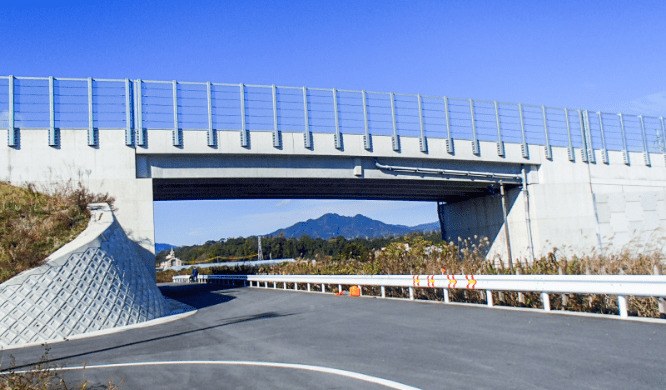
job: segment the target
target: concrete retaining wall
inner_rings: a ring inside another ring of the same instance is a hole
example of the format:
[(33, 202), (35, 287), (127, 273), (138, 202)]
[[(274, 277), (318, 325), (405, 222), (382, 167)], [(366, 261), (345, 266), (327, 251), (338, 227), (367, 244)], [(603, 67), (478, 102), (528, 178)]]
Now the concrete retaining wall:
[(64, 339), (74, 335), (143, 322), (169, 314), (169, 306), (154, 283), (153, 268), (142, 261), (137, 245), (128, 238), (107, 204), (94, 204), (89, 206), (92, 214), (88, 227), (81, 235), (52, 254), (44, 265), (24, 272), (0, 285), (0, 347)]

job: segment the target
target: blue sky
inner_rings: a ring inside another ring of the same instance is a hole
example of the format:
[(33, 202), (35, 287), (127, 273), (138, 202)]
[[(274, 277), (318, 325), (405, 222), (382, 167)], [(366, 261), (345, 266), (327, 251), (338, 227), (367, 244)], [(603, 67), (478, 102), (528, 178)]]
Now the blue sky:
[[(528, 103), (551, 106), (654, 115), (666, 115), (666, 2), (662, 1), (473, 1), (199, 1), (29, 2), (3, 2), (3, 21), (0, 25), (0, 75), (118, 78), (269, 84), (388, 91)], [(253, 201), (155, 202), (156, 241), (188, 245), (218, 238), (262, 234), (329, 211), (351, 216), (360, 213), (386, 222), (410, 225), (437, 220), (434, 204), (376, 202), (271, 200)]]

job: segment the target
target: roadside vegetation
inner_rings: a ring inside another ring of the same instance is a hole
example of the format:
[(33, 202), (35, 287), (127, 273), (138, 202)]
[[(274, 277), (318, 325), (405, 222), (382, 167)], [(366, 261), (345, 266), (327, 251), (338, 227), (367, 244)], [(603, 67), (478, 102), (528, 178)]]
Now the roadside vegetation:
[(39, 191), (32, 185), (20, 187), (4, 182), (0, 182), (0, 283), (24, 271), (41, 265), (49, 255), (74, 238), (86, 228), (90, 215), (87, 207), (88, 203), (107, 202), (112, 206), (114, 199), (107, 194), (93, 194), (81, 185), (70, 182), (57, 186), (49, 193)]
[[(199, 268), (199, 274), (363, 274), (367, 275), (388, 274), (413, 274), (417, 275), (450, 274), (486, 274), (490, 275), (518, 273), (525, 274), (560, 274), (579, 275), (624, 274), (647, 275), (653, 274), (655, 265), (660, 265), (665, 260), (660, 250), (651, 250), (644, 248), (628, 248), (615, 254), (603, 255), (595, 253), (578, 255), (557, 249), (530, 264), (526, 260), (514, 262), (513, 270), (500, 261), (486, 259), (488, 242), (482, 240), (478, 245), (462, 239), (458, 244), (430, 240), (430, 236), (414, 234), (404, 237), (394, 238), (383, 248), (366, 251), (341, 253), (337, 256), (316, 254), (310, 258), (300, 258), (295, 262), (271, 266), (235, 268), (231, 267)], [(596, 313), (618, 314), (617, 296), (582, 294), (551, 294), (551, 309)], [(538, 293), (492, 292), (495, 305), (537, 308), (543, 307)], [(630, 297), (628, 301), (629, 315), (645, 317), (659, 317), (657, 298)], [(485, 291), (474, 291), (455, 288), (448, 293), (452, 302), (486, 303)], [(442, 289), (416, 288), (415, 299), (443, 300)], [(158, 271), (158, 282), (170, 282), (175, 274), (188, 275), (192, 270), (186, 269), (179, 271)], [(386, 288), (387, 297), (409, 297), (407, 288)], [(364, 295), (380, 295), (379, 288), (364, 287)]]

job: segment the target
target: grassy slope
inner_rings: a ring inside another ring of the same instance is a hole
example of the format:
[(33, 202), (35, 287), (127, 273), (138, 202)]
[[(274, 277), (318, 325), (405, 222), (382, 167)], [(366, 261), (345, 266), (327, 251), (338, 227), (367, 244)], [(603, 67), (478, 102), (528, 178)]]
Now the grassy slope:
[(18, 187), (0, 181), (0, 283), (5, 281), (23, 271), (41, 265), (48, 256), (63, 245), (72, 240), (86, 228), (89, 217), (89, 213), (86, 207), (88, 203), (103, 201), (113, 202), (113, 198), (106, 195), (91, 194), (79, 184), (77, 188), (70, 183), (56, 187), (52, 194), (36, 192), (32, 186)]

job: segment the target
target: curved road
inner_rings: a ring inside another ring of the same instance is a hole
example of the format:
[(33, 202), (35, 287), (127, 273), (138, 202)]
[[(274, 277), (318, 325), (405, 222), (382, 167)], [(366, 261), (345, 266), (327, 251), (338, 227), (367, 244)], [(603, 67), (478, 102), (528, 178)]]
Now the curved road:
[[(662, 389), (666, 388), (666, 324), (644, 323), (464, 306), (328, 295), (288, 291), (197, 285), (164, 284), (159, 287), (165, 295), (199, 308), (194, 315), (169, 323), (102, 336), (53, 344), (48, 355), (58, 367), (88, 366), (85, 370), (64, 371), (62, 375), (70, 381), (86, 379), (99, 388), (110, 379), (127, 389), (250, 389), (261, 388), (284, 389), (385, 389), (389, 388), (456, 389)], [(3, 367), (7, 367), (11, 353), (19, 367), (37, 361), (44, 352), (43, 346), (1, 352)]]

